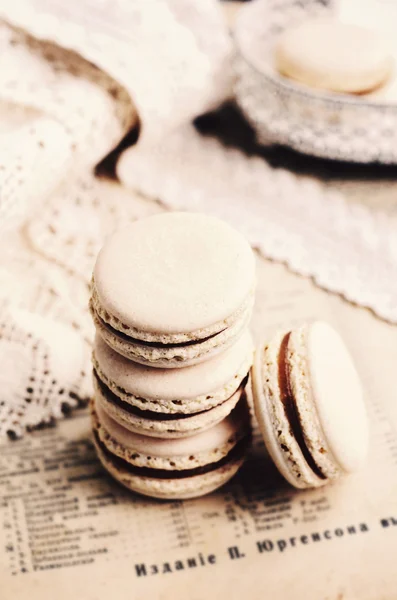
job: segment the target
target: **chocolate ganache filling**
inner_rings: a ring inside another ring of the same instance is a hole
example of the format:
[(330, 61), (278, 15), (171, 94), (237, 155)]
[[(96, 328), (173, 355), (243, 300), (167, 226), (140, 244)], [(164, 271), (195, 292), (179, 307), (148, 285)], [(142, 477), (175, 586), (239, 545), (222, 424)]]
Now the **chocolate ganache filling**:
[(191, 469), (175, 470), (158, 469), (147, 467), (140, 467), (133, 465), (124, 459), (110, 452), (100, 439), (98, 433), (94, 431), (95, 442), (106, 457), (115, 467), (123, 469), (134, 475), (162, 479), (180, 479), (197, 475), (208, 473), (220, 468), (234, 460), (238, 460), (244, 456), (246, 450), (250, 440), (250, 436), (248, 435), (238, 441), (228, 454), (219, 461)]
[[(169, 421), (183, 419), (206, 413), (215, 407), (189, 414), (178, 412), (171, 413), (157, 412), (148, 410), (144, 410), (130, 404), (119, 397), (102, 381), (94, 368), (93, 371), (97, 384), (106, 400), (119, 407), (123, 410), (129, 413), (145, 419), (164, 421)], [(238, 389), (242, 389), (246, 386), (248, 379), (248, 374), (241, 383)], [(231, 396), (225, 400), (219, 406), (230, 400)], [(238, 391), (237, 389), (232, 395)]]
[(168, 348), (174, 348), (191, 346), (201, 344), (205, 342), (214, 338), (224, 332), (227, 329), (225, 328), (213, 334), (203, 338), (194, 340), (176, 343), (170, 343), (170, 344), (159, 342), (151, 342), (138, 339), (134, 338), (119, 330), (114, 328), (107, 322), (102, 319), (96, 311), (95, 312), (96, 316), (100, 323), (113, 334), (130, 343), (146, 346), (148, 347), (161, 348), (167, 349)]
[(278, 370), (278, 380), (281, 396), (281, 402), (283, 403), (290, 428), (308, 465), (317, 476), (322, 479), (326, 479), (326, 477), (313, 459), (312, 455), (308, 447), (303, 433), (303, 429), (290, 383), (290, 371), (288, 366), (287, 357), (288, 345), (291, 333), (287, 333), (283, 338), (280, 346)]

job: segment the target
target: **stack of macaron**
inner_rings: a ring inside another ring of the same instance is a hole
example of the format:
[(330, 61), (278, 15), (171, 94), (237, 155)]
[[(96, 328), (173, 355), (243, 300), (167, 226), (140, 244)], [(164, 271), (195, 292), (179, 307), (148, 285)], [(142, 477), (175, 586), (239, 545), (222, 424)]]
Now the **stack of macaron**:
[(95, 445), (100, 460), (109, 473), (128, 488), (145, 495), (169, 499), (191, 498), (214, 490), (231, 478), (242, 464), (250, 436), (250, 421), (245, 389), (253, 357), (253, 345), (248, 329), (254, 299), (255, 277), (255, 260), (250, 246), (240, 234), (222, 221), (205, 215), (182, 213), (164, 213), (134, 222), (115, 233), (107, 241), (98, 256), (93, 275), (90, 308), (97, 332), (93, 354), (94, 392), (91, 409)]

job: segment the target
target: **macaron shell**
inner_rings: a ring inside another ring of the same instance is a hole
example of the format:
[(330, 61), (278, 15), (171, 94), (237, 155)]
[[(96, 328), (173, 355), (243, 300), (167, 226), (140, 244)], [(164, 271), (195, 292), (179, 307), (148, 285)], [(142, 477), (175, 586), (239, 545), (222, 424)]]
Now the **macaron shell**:
[(255, 412), (266, 447), (272, 459), (279, 471), (290, 484), (297, 488), (319, 487), (325, 484), (326, 480), (319, 478), (312, 470), (307, 463), (296, 440), (291, 431), (284, 407), (281, 401), (281, 394), (279, 384), (279, 371), (278, 364), (281, 342), (285, 333), (279, 333), (269, 343), (260, 345), (256, 351), (252, 374), (253, 399)]
[(244, 301), (236, 311), (221, 321), (216, 323), (210, 327), (202, 328), (193, 332), (168, 334), (157, 332), (149, 332), (129, 326), (113, 315), (102, 305), (96, 288), (95, 281), (91, 281), (91, 292), (90, 307), (104, 323), (106, 325), (125, 336), (137, 341), (171, 345), (185, 344), (206, 339), (230, 327), (241, 318), (242, 314), (246, 311), (248, 305), (253, 305), (254, 288), (249, 292)]
[(294, 400), (305, 444), (316, 466), (327, 479), (333, 479), (341, 475), (341, 469), (330, 448), (321, 424), (319, 418), (315, 400), (313, 395), (308, 356), (308, 335), (312, 325), (304, 325), (290, 332), (287, 349), (287, 362), (289, 374), (289, 383)]
[(97, 433), (100, 440), (112, 454), (118, 456), (134, 466), (174, 471), (193, 469), (217, 462), (226, 457), (236, 444), (250, 433), (248, 419), (244, 417), (245, 423), (238, 423), (236, 416), (226, 419), (224, 424), (216, 425), (204, 435), (200, 432), (192, 438), (166, 441), (152, 438), (148, 440), (145, 436), (127, 431), (106, 414), (98, 403), (94, 402), (91, 407), (91, 412), (93, 428)]
[(94, 376), (94, 386), (95, 396), (99, 404), (105, 412), (121, 425), (132, 432), (140, 433), (146, 436), (170, 439), (195, 435), (198, 431), (207, 429), (215, 425), (230, 414), (242, 396), (243, 392), (242, 386), (232, 396), (221, 404), (198, 414), (176, 418), (170, 420), (154, 419), (139, 416), (128, 411), (115, 404), (107, 396)]
[(317, 410), (319, 420), (330, 450), (340, 467), (347, 472), (352, 472), (358, 469), (363, 463), (366, 457), (368, 448), (368, 419), (363, 398), (363, 392), (360, 380), (351, 357), (343, 341), (337, 332), (324, 322), (314, 322), (309, 329), (307, 339), (307, 348), (308, 364), (312, 393)]
[(162, 341), (169, 343), (169, 336), (174, 336), (174, 343), (188, 341), (185, 334), (190, 334), (189, 339), (200, 339), (224, 328), (224, 320), (239, 312), (253, 289), (255, 280), (255, 262), (252, 249), (242, 235), (220, 220), (201, 214), (172, 212), (158, 215), (137, 221), (117, 232), (109, 238), (99, 254), (94, 271), (94, 281), (99, 304), (112, 318), (120, 321), (119, 329), (130, 335), (148, 341)]
[(137, 363), (157, 368), (175, 368), (195, 365), (211, 358), (230, 347), (242, 334), (250, 319), (252, 311), (252, 301), (234, 324), (218, 334), (203, 341), (192, 344), (161, 347), (162, 346), (149, 346), (130, 339), (110, 328), (100, 319), (90, 303), (91, 314), (97, 331), (108, 345), (120, 354)]
[(188, 456), (196, 452), (206, 452), (210, 453), (216, 448), (226, 443), (229, 439), (234, 438), (237, 431), (249, 431), (248, 409), (246, 405), (241, 405), (224, 420), (208, 430), (202, 431), (193, 436), (176, 439), (164, 439), (151, 437), (131, 432), (111, 418), (96, 402), (95, 409), (110, 435), (122, 446), (145, 454), (164, 458)]
[(246, 330), (237, 341), (223, 353), (197, 365), (173, 370), (159, 368), (154, 370), (149, 367), (134, 363), (116, 352), (106, 344), (98, 334), (95, 339), (93, 359), (95, 369), (102, 381), (122, 400), (143, 410), (170, 414), (181, 413), (189, 414), (209, 409), (225, 401), (233, 395), (249, 371), (253, 354), (253, 343), (250, 333)]
[(223, 485), (235, 475), (244, 462), (244, 458), (231, 459), (230, 462), (215, 470), (204, 474), (187, 477), (180, 479), (160, 479), (140, 476), (132, 474), (127, 470), (115, 465), (104, 453), (98, 444), (94, 441), (97, 454), (104, 468), (120, 483), (129, 489), (143, 495), (166, 500), (188, 499), (198, 497), (210, 493)]
[[(167, 499), (184, 499), (197, 497), (215, 490), (233, 477), (243, 463), (250, 431), (248, 406), (243, 402), (223, 421), (209, 430), (199, 433), (192, 438), (173, 440), (165, 440), (150, 438), (127, 431), (107, 415), (96, 402), (92, 400), (91, 407), (96, 452), (105, 469), (117, 480), (129, 489), (144, 495)], [(181, 473), (179, 477), (175, 472), (179, 470), (186, 471), (208, 466), (209, 471), (197, 474)], [(153, 476), (139, 474), (139, 466), (153, 469)], [(155, 477), (155, 469), (161, 469), (161, 476)], [(164, 477), (164, 470), (169, 470), (170, 478)], [(130, 471), (129, 464), (138, 471)]]

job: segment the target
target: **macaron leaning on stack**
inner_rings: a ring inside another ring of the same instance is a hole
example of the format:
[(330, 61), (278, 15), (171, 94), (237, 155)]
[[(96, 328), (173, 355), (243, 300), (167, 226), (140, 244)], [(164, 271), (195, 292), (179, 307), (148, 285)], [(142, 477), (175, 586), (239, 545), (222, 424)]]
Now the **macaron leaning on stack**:
[(252, 371), (253, 392), (255, 412), (269, 455), (284, 478), (296, 488), (320, 487), (338, 478), (343, 474), (355, 472), (364, 464), (368, 447), (368, 422), (361, 383), (349, 353), (340, 335), (326, 322), (316, 321), (282, 333), (258, 347)]
[(219, 487), (234, 475), (242, 463), (250, 432), (247, 403), (244, 390), (253, 356), (252, 341), (247, 328), (253, 305), (255, 278), (255, 260), (250, 246), (240, 234), (218, 219), (202, 215), (183, 213), (166, 213), (135, 222), (111, 236), (99, 254), (94, 271), (90, 308), (97, 331), (93, 357), (95, 394), (91, 405), (95, 443), (99, 458), (110, 473), (130, 489), (160, 498), (183, 498), (201, 495)]

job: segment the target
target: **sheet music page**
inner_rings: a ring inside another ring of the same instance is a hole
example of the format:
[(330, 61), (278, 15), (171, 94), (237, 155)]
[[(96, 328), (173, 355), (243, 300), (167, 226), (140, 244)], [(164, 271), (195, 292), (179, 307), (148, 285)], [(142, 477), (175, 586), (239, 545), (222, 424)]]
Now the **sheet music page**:
[(397, 545), (397, 407), (394, 375), (397, 363), (397, 329), (377, 319), (370, 314), (316, 288), (310, 281), (291, 274), (282, 266), (258, 259), (259, 284), (252, 327), (256, 340), (270, 336), (276, 329), (314, 318), (328, 319), (342, 333), (355, 359), (364, 382), (371, 425), (371, 444), (368, 464), (363, 471), (327, 487), (311, 491), (296, 491), (282, 481), (268, 460), (261, 437), (256, 433), (251, 454), (241, 472), (225, 487), (203, 498), (180, 502), (164, 502), (141, 497), (123, 489), (105, 473), (94, 454), (87, 413), (78, 414), (56, 427), (26, 435), (22, 440), (2, 443), (0, 457), (0, 596), (2, 600), (71, 600), (171, 598), (255, 598), (321, 600), (394, 600), (397, 596), (397, 573), (395, 563)]

